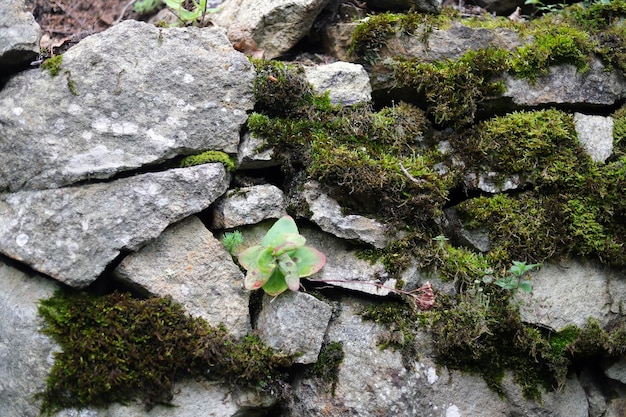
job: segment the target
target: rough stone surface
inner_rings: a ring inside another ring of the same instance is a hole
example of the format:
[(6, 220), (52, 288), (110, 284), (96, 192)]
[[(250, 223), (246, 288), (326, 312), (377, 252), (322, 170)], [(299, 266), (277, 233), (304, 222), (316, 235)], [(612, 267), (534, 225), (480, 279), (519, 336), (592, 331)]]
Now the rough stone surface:
[(253, 39), (260, 50), (264, 50), (264, 59), (270, 59), (275, 58), (285, 53), (299, 42), (309, 31), (315, 19), (329, 0), (277, 0), (260, 2), (256, 0), (227, 0), (222, 4), (221, 11), (212, 16), (212, 20), (219, 25), (228, 29), (228, 37), (234, 44), (249, 39)]
[(584, 389), (574, 374), (568, 376), (563, 387), (559, 390), (546, 392), (542, 389), (542, 400), (541, 404), (535, 401), (525, 399), (519, 385), (515, 383), (512, 373), (507, 373), (503, 381), (503, 395), (511, 410), (509, 415), (516, 416), (531, 416), (542, 417), (547, 416), (562, 417), (588, 417), (589, 407)]
[(138, 251), (126, 257), (116, 269), (115, 274), (119, 279), (151, 295), (165, 296), (170, 294), (174, 301), (181, 303), (190, 314), (204, 318), (210, 324), (216, 326), (223, 323), (234, 336), (241, 337), (251, 331), (248, 305), (249, 293), (242, 288), (243, 275), (221, 243), (216, 239), (197, 217), (192, 216), (167, 229), (155, 240)]
[(272, 167), (279, 165), (277, 161), (273, 159), (274, 153), (274, 149), (271, 147), (267, 147), (267, 141), (264, 139), (255, 135), (250, 132), (246, 132), (243, 137), (240, 144), (237, 157), (238, 163), (238, 169), (242, 170), (257, 169)]
[(411, 8), (415, 8), (415, 11), (421, 12), (438, 13), (441, 9), (442, 1), (436, 0), (368, 0), (366, 2), (368, 7), (375, 10), (380, 10), (405, 11)]
[[(507, 406), (494, 392), (489, 389), (480, 377), (451, 372), (437, 366), (428, 358), (417, 360), (406, 368), (400, 352), (389, 349), (381, 350), (378, 344), (379, 338), (385, 335), (387, 330), (375, 323), (363, 320), (358, 313), (364, 306), (357, 298), (342, 298), (339, 316), (331, 322), (326, 338), (328, 342), (342, 342), (345, 357), (339, 368), (338, 380), (334, 397), (330, 394), (325, 382), (308, 379), (301, 380), (294, 388), (294, 396), (289, 402), (289, 417), (304, 416), (352, 417), (397, 416), (492, 416), (506, 415)], [(429, 354), (428, 344), (423, 336), (418, 338), (424, 356)]]
[(10, 190), (52, 188), (94, 178), (107, 178), (119, 172), (161, 162), (182, 154), (190, 154), (210, 149), (236, 153), (239, 140), (239, 131), (253, 105), (252, 85), (255, 72), (247, 58), (232, 48), (222, 28), (161, 28), (135, 21), (125, 21), (104, 32), (88, 37), (64, 54), (60, 74), (54, 77), (44, 71), (32, 70), (21, 73), (12, 78), (0, 93), (0, 177), (0, 188)]
[(611, 319), (615, 317), (620, 305), (626, 301), (626, 286), (623, 273), (609, 270), (594, 262), (590, 261), (567, 260), (557, 264), (545, 263), (538, 272), (531, 272), (533, 288), (532, 295), (518, 293), (518, 299), (522, 300), (520, 307), (521, 317), (524, 322), (535, 324), (554, 329), (558, 331), (569, 325), (584, 326), (590, 317), (598, 320), (602, 325), (606, 325)]
[(39, 52), (39, 39), (41, 35), (41, 31), (32, 14), (25, 11), (24, 0), (3, 0), (0, 4), (0, 73), (8, 69), (22, 65), (32, 60)]
[(323, 230), (340, 238), (354, 240), (370, 244), (377, 248), (383, 248), (392, 240), (392, 236), (388, 234), (388, 228), (384, 225), (377, 221), (360, 215), (343, 215), (339, 204), (334, 200), (320, 190), (319, 182), (309, 181), (304, 186), (304, 190), (302, 194), (309, 207), (311, 214), (310, 220), (316, 224)]
[(44, 390), (46, 377), (53, 363), (53, 353), (59, 349), (58, 345), (39, 331), (43, 321), (37, 314), (39, 300), (51, 297), (59, 287), (55, 282), (38, 276), (24, 273), (0, 261), (0, 327), (0, 415), (5, 416), (38, 417), (40, 402), (33, 399), (34, 395)]
[(613, 119), (610, 117), (587, 115), (580, 113), (574, 113), (575, 128), (578, 136), (578, 140), (590, 155), (593, 161), (598, 162), (605, 162), (611, 155), (613, 151)]
[(333, 104), (337, 104), (350, 105), (362, 102), (367, 103), (371, 101), (371, 87), (368, 75), (362, 65), (338, 61), (334, 63), (322, 65), (304, 67), (304, 74), (308, 82), (311, 83), (317, 93), (322, 94), (328, 91), (330, 99)]
[(626, 384), (626, 359), (622, 358), (617, 362), (607, 367), (604, 371), (605, 375), (612, 379), (619, 381), (624, 384)]
[(207, 164), (194, 167), (140, 175), (110, 182), (42, 191), (21, 191), (16, 193), (0, 195), (0, 252), (24, 263), (71, 286), (85, 287), (95, 280), (109, 263), (123, 250), (135, 250), (151, 239), (155, 238), (170, 224), (206, 208), (227, 190), (229, 178), (222, 164)]
[(275, 298), (264, 296), (262, 309), (257, 320), (257, 330), (262, 339), (270, 346), (286, 353), (300, 355), (295, 358), (295, 362), (305, 364), (316, 362), (321, 348), (328, 324), (332, 314), (332, 307), (326, 303), (308, 294), (301, 292), (288, 291)]
[(255, 186), (244, 187), (228, 191), (224, 197), (218, 201), (213, 212), (213, 219), (212, 226), (219, 229), (232, 228), (244, 225), (255, 224), (267, 219), (277, 219), (287, 214), (285, 197), (282, 191), (276, 186), (267, 184)]
[(547, 75), (540, 76), (534, 85), (525, 80), (515, 78), (509, 75), (505, 76), (505, 91), (504, 96), (511, 98), (514, 103), (521, 106), (536, 106), (550, 104), (574, 104), (601, 105), (612, 105), (626, 96), (626, 82), (623, 76), (617, 70), (607, 71), (599, 59), (593, 59), (589, 70), (584, 73), (580, 73), (575, 66), (568, 64), (550, 68)]
[(232, 392), (225, 386), (208, 382), (194, 381), (180, 381), (174, 385), (175, 394), (171, 405), (157, 405), (152, 409), (148, 411), (143, 403), (137, 401), (126, 404), (112, 404), (108, 409), (85, 409), (81, 410), (69, 409), (57, 413), (54, 417), (187, 417), (259, 417), (266, 416), (269, 408), (276, 402), (275, 398), (261, 395), (253, 391)]

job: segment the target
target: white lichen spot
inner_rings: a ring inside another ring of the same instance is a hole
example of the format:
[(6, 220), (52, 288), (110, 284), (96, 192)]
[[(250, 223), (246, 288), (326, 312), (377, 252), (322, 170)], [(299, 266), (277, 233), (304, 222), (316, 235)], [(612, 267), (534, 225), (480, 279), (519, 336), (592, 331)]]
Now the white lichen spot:
[(462, 417), (460, 413), (459, 408), (455, 405), (450, 405), (446, 410), (446, 417)]
[(21, 247), (25, 246), (28, 242), (29, 241), (29, 237), (27, 234), (21, 233), (16, 236), (16, 244), (20, 247)]
[(19, 116), (23, 113), (24, 109), (20, 107), (16, 107), (12, 109), (12, 111), (15, 116)]
[(430, 367), (427, 371), (427, 379), (428, 381), (431, 385), (435, 383), (439, 378), (434, 367)]
[(176, 107), (183, 108), (187, 103), (182, 99), (178, 99), (176, 103)]
[(169, 147), (174, 145), (175, 143), (174, 139), (169, 139), (159, 134), (150, 128), (146, 133), (147, 137), (149, 140), (165, 147)]
[(84, 131), (81, 136), (83, 139), (87, 141), (91, 141), (93, 137), (93, 132), (91, 131)]
[(119, 149), (110, 149), (104, 145), (97, 145), (85, 153), (73, 155), (66, 166), (66, 172), (74, 174), (81, 173), (79, 174), (94, 173), (100, 171), (105, 171), (117, 168), (125, 164), (125, 154), (123, 150)]
[(81, 220), (81, 227), (83, 232), (87, 232), (89, 228), (89, 221), (88, 219), (85, 219)]
[(116, 119), (120, 118), (119, 117), (119, 113), (118, 113), (114, 111), (111, 114), (111, 118)]
[(99, 117), (92, 122), (91, 127), (100, 133), (107, 133), (109, 130), (111, 126), (111, 122), (108, 118), (104, 117)]
[(195, 81), (195, 79), (191, 74), (187, 73), (183, 76), (183, 81), (185, 84), (189, 84)]
[(129, 122), (121, 122), (123, 123), (113, 124), (112, 126), (112, 130), (113, 134), (118, 136), (121, 135), (136, 135), (139, 129), (137, 125), (133, 123)]
[(180, 289), (181, 295), (185, 296), (189, 295), (190, 291), (189, 287), (187, 285), (183, 284), (182, 283)]
[(73, 103), (68, 106), (67, 112), (72, 115), (80, 115), (82, 112), (82, 107), (77, 104)]
[(60, 133), (66, 128), (65, 124), (65, 120), (62, 118), (60, 118), (56, 120), (53, 125), (55, 132)]

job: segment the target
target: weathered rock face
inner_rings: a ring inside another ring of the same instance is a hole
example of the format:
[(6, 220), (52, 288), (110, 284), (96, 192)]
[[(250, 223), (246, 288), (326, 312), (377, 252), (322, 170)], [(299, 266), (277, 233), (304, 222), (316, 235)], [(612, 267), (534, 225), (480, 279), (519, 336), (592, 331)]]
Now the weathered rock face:
[(595, 262), (583, 262), (571, 260), (554, 265), (546, 263), (538, 272), (533, 274), (533, 282), (534, 290), (532, 296), (519, 294), (524, 301), (519, 308), (524, 321), (553, 329), (558, 331), (569, 325), (583, 327), (589, 317), (597, 320), (604, 326), (621, 315), (621, 307), (626, 299), (626, 284), (622, 273), (606, 270)]
[(211, 149), (236, 153), (239, 140), (239, 131), (252, 107), (252, 83), (254, 71), (246, 56), (233, 50), (222, 29), (177, 28), (165, 29), (134, 21), (126, 21), (105, 32), (88, 37), (64, 54), (59, 75), (55, 77), (39, 70), (27, 71), (12, 78), (0, 95), (0, 189), (12, 190), (53, 188), (95, 178), (109, 178), (117, 173), (159, 163), (177, 156)]
[(173, 300), (182, 304), (189, 313), (195, 316), (204, 318), (210, 325), (217, 326), (224, 323), (235, 337), (242, 337), (251, 330), (248, 303), (249, 293), (242, 290), (243, 275), (223, 246), (202, 223), (198, 218), (192, 216), (165, 230), (157, 239), (138, 251), (125, 258), (115, 271), (115, 275), (130, 286), (154, 296), (172, 296)]
[(34, 396), (45, 388), (45, 379), (53, 363), (53, 353), (59, 349), (57, 344), (39, 332), (43, 320), (37, 315), (38, 302), (42, 299), (48, 298), (61, 287), (53, 281), (40, 276), (24, 273), (0, 261), (0, 284), (2, 288), (0, 295), (0, 376), (0, 415), (11, 416), (35, 417), (39, 415), (39, 401), (34, 401)]
[(540, 77), (535, 84), (530, 84), (528, 81), (507, 76), (505, 81), (506, 87), (505, 97), (511, 98), (514, 103), (521, 106), (536, 106), (550, 104), (567, 104), (612, 105), (623, 98), (626, 93), (626, 81), (622, 73), (616, 70), (607, 70), (599, 60), (595, 58), (587, 72), (581, 73), (572, 65), (564, 65), (550, 68), (548, 74)]
[(264, 340), (275, 349), (291, 354), (296, 355), (295, 362), (305, 364), (316, 363), (332, 311), (331, 306), (324, 302), (308, 294), (300, 292), (290, 292), (274, 300), (268, 296), (264, 297), (262, 309), (257, 320), (256, 329)]
[(110, 182), (42, 191), (24, 191), (0, 195), (0, 251), (10, 257), (24, 262), (35, 269), (71, 286), (84, 287), (93, 282), (122, 250), (136, 250), (148, 241), (158, 236), (168, 225), (206, 208), (227, 189), (229, 178), (222, 164), (209, 164), (200, 166), (140, 175)]
[(258, 48), (262, 50), (266, 59), (270, 59), (280, 56), (290, 49), (307, 34), (317, 16), (329, 0), (277, 0), (269, 2), (260, 2), (253, 0), (227, 0), (221, 6), (221, 10), (212, 18), (216, 23), (228, 29), (228, 35), (232, 42), (244, 44), (253, 40)]
[[(223, 28), (160, 29), (140, 22), (125, 22), (103, 33), (88, 38), (64, 54), (59, 76), (35, 70), (14, 75), (0, 93), (0, 253), (49, 277), (29, 276), (0, 260), (0, 375), (0, 416), (38, 416), (38, 405), (31, 396), (42, 391), (57, 345), (38, 332), (37, 302), (63, 285), (86, 289), (114, 262), (117, 285), (134, 289), (145, 296), (169, 296), (212, 325), (222, 323), (238, 338), (254, 332), (275, 348), (297, 355), (288, 399), (262, 395), (256, 390), (233, 390), (220, 381), (177, 381), (172, 408), (159, 405), (148, 412), (141, 403), (113, 404), (105, 409), (63, 410), (56, 417), (107, 417), (284, 416), (373, 416), (410, 415), (447, 416), (616, 417), (622, 414), (626, 381), (624, 361), (588, 364), (564, 380), (561, 391), (542, 391), (542, 403), (525, 398), (513, 374), (505, 373), (499, 397), (481, 377), (446, 368), (438, 363), (429, 328), (416, 325), (413, 357), (379, 345), (382, 340), (407, 340), (404, 331), (362, 318), (361, 310), (431, 282), (439, 298), (458, 296), (460, 282), (444, 282), (439, 269), (424, 269), (417, 253), (410, 253), (411, 266), (397, 274), (379, 260), (371, 263), (372, 253), (398, 258), (407, 250), (401, 239), (410, 232), (382, 219), (343, 211), (340, 204), (308, 177), (277, 178), (280, 151), (242, 128), (253, 105), (253, 68), (245, 57), (231, 47)], [(607, 326), (622, 320), (626, 288), (623, 271), (607, 268), (593, 260), (565, 259), (559, 264), (546, 263), (532, 274), (534, 293), (516, 295), (523, 322), (551, 335), (569, 325), (584, 326), (590, 317)], [(579, 74), (572, 65), (553, 68), (534, 85), (505, 76), (506, 99), (520, 108), (558, 104), (576, 107), (575, 128), (579, 141), (600, 168), (620, 157), (619, 119), (607, 116), (626, 93), (623, 73), (604, 71), (601, 61), (593, 61), (588, 72)], [(275, 219), (288, 213), (295, 217), (307, 244), (327, 255), (325, 268), (302, 282), (306, 291), (284, 293), (275, 298), (252, 296), (241, 288), (243, 273), (215, 235), (234, 228), (244, 233), (244, 247), (259, 243)], [(227, 1), (216, 21), (228, 26), (230, 40), (254, 39), (269, 58), (283, 54), (304, 36), (321, 9), (331, 4), (326, 0), (260, 2), (237, 0)], [(524, 43), (514, 31), (470, 27), (454, 22), (446, 29), (435, 28), (427, 38), (401, 33), (389, 40), (379, 59), (401, 55), (426, 61), (458, 58), (468, 50), (494, 46), (511, 49)], [(393, 86), (393, 75), (384, 64), (370, 68), (342, 62), (305, 69), (305, 74), (319, 93), (328, 90), (333, 103), (370, 103), (370, 81), (379, 92)], [(230, 178), (221, 163), (174, 169), (165, 161), (207, 149), (238, 153), (238, 181), (252, 180), (254, 185), (228, 190)], [(494, 247), (483, 229), (464, 230), (452, 206), (437, 224), (458, 250), (466, 248), (481, 257)], [(458, 186), (493, 194), (514, 190), (522, 194), (527, 183), (519, 175), (503, 179), (499, 174), (464, 165)], [(323, 348), (336, 341), (342, 345), (344, 358), (338, 366), (335, 389), (311, 372)], [(355, 22), (323, 32), (336, 57), (348, 58), (345, 46)], [(418, 1), (367, 1), (370, 7), (407, 8)], [(436, 148), (443, 154), (455, 155), (450, 142), (443, 139)], [(425, 149), (415, 146), (410, 153), (413, 158)], [(437, 0), (420, 7), (440, 7)], [(397, 169), (397, 159), (386, 161)]]
[(23, 1), (21, 0), (9, 0), (1, 2), (0, 7), (0, 73), (23, 65), (34, 59), (39, 52), (39, 39), (41, 35), (39, 26), (36, 22), (32, 14), (26, 12)]

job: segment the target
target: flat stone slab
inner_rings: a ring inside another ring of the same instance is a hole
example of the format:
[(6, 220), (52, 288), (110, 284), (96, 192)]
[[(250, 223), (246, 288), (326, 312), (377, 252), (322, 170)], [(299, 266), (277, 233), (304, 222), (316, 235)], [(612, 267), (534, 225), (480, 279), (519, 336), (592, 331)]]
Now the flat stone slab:
[(98, 277), (109, 263), (119, 255), (121, 250), (136, 250), (148, 241), (157, 237), (168, 225), (206, 208), (227, 190), (229, 177), (222, 164), (207, 164), (194, 167), (140, 175), (106, 183), (39, 191), (22, 191), (11, 194), (0, 194), (0, 252), (60, 281), (75, 287), (86, 287)]
[(213, 326), (224, 324), (232, 335), (243, 338), (251, 329), (248, 303), (250, 293), (242, 288), (243, 274), (234, 262), (220, 241), (216, 239), (197, 217), (191, 216), (165, 230), (158, 238), (124, 259), (114, 272), (117, 278), (141, 291), (152, 295), (165, 296), (170, 295), (173, 300), (183, 305), (188, 313), (204, 319)]
[(233, 49), (222, 28), (162, 28), (136, 21), (125, 21), (108, 30), (86, 38), (63, 54), (59, 75), (51, 76), (48, 71), (36, 69), (23, 72), (11, 78), (0, 94), (0, 188), (10, 190), (55, 188), (85, 180), (109, 178), (118, 173), (160, 163), (174, 157), (209, 150), (218, 150), (235, 154), (239, 143), (239, 132), (254, 104), (253, 91), (254, 69), (246, 57)]

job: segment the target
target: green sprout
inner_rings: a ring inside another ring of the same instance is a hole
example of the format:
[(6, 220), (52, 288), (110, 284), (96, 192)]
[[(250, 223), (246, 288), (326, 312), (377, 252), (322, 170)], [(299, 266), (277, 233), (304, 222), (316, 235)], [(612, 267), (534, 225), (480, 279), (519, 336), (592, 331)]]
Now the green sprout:
[(162, 0), (172, 11), (176, 13), (178, 17), (184, 24), (191, 23), (195, 23), (204, 18), (207, 13), (216, 13), (220, 8), (207, 8), (207, 0), (192, 0), (194, 8), (191, 12), (182, 7), (186, 0)]
[(513, 261), (513, 265), (510, 267), (508, 275), (495, 281), (495, 284), (503, 288), (503, 289), (515, 291), (520, 289), (528, 293), (532, 293), (532, 285), (529, 279), (524, 279), (525, 275), (533, 269), (539, 267), (541, 264), (525, 264), (527, 262)]
[(239, 231), (236, 230), (232, 232), (227, 232), (223, 234), (221, 241), (224, 246), (231, 255), (234, 255), (237, 248), (239, 246), (243, 243), (244, 237), (243, 239), (243, 234)]
[(259, 245), (248, 248), (239, 255), (238, 260), (241, 266), (247, 270), (244, 285), (245, 289), (254, 290), (261, 288), (269, 295), (276, 296), (288, 289), (298, 292), (300, 285), (300, 278), (309, 276), (319, 271), (324, 265), (326, 261), (326, 256), (316, 249), (305, 245), (306, 239), (300, 235), (296, 224), (292, 217), (284, 216), (278, 220), (268, 231)]

